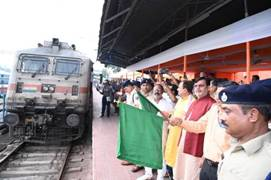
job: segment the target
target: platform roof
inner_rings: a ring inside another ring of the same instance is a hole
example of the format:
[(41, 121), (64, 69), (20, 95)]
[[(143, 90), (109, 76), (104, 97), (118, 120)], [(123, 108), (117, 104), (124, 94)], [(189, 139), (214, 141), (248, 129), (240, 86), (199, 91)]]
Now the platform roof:
[[(171, 48), (199, 37), (239, 21), (243, 19), (247, 16), (252, 16), (271, 8), (271, 0), (265, 0), (258, 1), (254, 0), (172, 0), (168, 1), (160, 0), (105, 0), (100, 28), (100, 32), (98, 54), (98, 58), (102, 63), (115, 65), (123, 67), (133, 67), (136, 63), (140, 63), (162, 52), (165, 52)], [(175, 60), (173, 59), (168, 59), (163, 62)], [(208, 58), (209, 54), (203, 56)], [(138, 68), (133, 69), (138, 70)]]
[[(148, 69), (157, 70), (157, 66), (164, 67), (174, 70), (183, 70), (183, 60), (184, 56), (187, 56), (187, 65), (188, 71), (192, 71), (196, 72), (201, 71), (221, 71), (225, 72), (229, 71), (233, 72), (244, 71), (245, 67), (246, 51), (246, 42), (251, 42), (252, 60), (253, 69), (271, 69), (271, 8), (262, 12), (244, 19), (220, 29), (193, 39), (182, 43), (167, 50), (145, 59), (135, 64), (129, 66), (126, 68), (133, 71), (143, 69)], [(262, 64), (264, 66), (260, 68)]]

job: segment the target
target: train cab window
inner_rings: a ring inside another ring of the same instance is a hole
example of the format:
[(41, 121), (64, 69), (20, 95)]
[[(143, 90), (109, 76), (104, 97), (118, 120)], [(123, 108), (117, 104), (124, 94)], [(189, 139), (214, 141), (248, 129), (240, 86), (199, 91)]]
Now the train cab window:
[(80, 72), (80, 62), (79, 60), (57, 59), (56, 60), (55, 74), (59, 75), (72, 76), (78, 76)]
[(47, 73), (49, 61), (49, 59), (45, 57), (27, 56), (23, 56), (20, 61), (18, 69), (19, 72), (29, 73), (42, 74)]

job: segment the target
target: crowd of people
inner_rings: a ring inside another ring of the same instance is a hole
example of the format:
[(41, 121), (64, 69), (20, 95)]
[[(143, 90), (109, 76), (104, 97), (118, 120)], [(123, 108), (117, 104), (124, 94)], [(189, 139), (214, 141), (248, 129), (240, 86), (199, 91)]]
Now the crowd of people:
[[(233, 81), (225, 79), (208, 78), (204, 75), (194, 80), (182, 79), (175, 78), (172, 74), (167, 72), (171, 78), (166, 80), (161, 73), (157, 78), (142, 79), (141, 81), (133, 81), (127, 80), (123, 82), (115, 82), (111, 84), (106, 80), (103, 87), (100, 92), (103, 96), (101, 117), (103, 117), (106, 109), (107, 116), (110, 117), (110, 104), (113, 103), (116, 114), (118, 111), (118, 102), (123, 102), (141, 109), (141, 106), (137, 92), (141, 92), (147, 99), (160, 109), (160, 115), (164, 117), (162, 145), (163, 158), (164, 160), (163, 168), (157, 171), (157, 179), (163, 179), (168, 175), (170, 179), (179, 180), (210, 180), (249, 179), (254, 180), (271, 178), (271, 134), (270, 130), (271, 112), (271, 79), (259, 80), (259, 77), (254, 77), (252, 84), (245, 84), (241, 85)], [(145, 174), (137, 179), (144, 180), (153, 178), (153, 170), (148, 167), (144, 167)], [(134, 164), (132, 171), (135, 172), (144, 168)], [(131, 165), (131, 162), (123, 161), (121, 165)]]

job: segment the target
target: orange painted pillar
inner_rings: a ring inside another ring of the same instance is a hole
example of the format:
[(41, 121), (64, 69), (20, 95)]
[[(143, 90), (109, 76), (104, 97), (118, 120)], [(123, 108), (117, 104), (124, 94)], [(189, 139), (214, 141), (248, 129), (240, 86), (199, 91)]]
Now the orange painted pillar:
[(234, 81), (235, 81), (235, 73), (233, 73), (235, 72), (231, 73), (231, 80)]
[(185, 54), (183, 64), (183, 73), (186, 73), (187, 69), (187, 56)]
[(246, 84), (249, 84), (250, 82), (250, 76), (251, 62), (251, 53), (250, 42), (246, 42)]
[(183, 62), (183, 78), (186, 79), (187, 77), (186, 73), (187, 71), (187, 56), (186, 55), (182, 58), (184, 59)]
[(144, 69), (142, 69), (141, 73), (141, 77), (143, 77), (144, 73)]
[(158, 64), (157, 71), (157, 76), (158, 82), (161, 82), (161, 76), (159, 74), (160, 68), (160, 64)]

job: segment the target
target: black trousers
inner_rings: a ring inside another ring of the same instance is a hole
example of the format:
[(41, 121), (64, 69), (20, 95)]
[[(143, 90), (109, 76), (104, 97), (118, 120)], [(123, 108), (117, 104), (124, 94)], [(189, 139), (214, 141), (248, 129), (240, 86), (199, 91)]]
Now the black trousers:
[(102, 109), (101, 116), (104, 116), (105, 110), (107, 110), (107, 117), (111, 116), (110, 115), (110, 101), (107, 101), (106, 96), (103, 96), (102, 99)]
[(212, 165), (211, 166), (209, 162), (209, 165), (206, 159), (205, 159), (201, 170), (200, 173), (200, 180), (217, 180), (217, 166)]
[(167, 172), (170, 178), (170, 180), (173, 180), (173, 168), (170, 166), (166, 165)]

